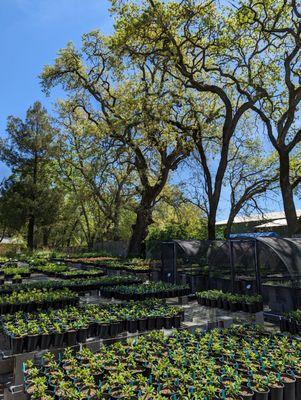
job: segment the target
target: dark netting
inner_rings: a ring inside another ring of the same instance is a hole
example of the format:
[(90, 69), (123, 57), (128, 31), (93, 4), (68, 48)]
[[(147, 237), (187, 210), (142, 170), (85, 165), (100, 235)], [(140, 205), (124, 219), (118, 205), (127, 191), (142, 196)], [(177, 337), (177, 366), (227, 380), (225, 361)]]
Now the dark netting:
[(268, 237), (245, 238), (235, 238), (227, 241), (221, 240), (212, 241), (206, 240), (202, 241), (192, 240), (175, 240), (162, 245), (162, 251), (163, 271), (168, 269), (168, 280), (172, 279), (178, 282), (189, 283), (193, 290), (220, 289), (225, 291), (248, 292), (261, 292), (261, 282), (281, 280), (296, 281), (301, 277), (301, 239), (288, 239)]

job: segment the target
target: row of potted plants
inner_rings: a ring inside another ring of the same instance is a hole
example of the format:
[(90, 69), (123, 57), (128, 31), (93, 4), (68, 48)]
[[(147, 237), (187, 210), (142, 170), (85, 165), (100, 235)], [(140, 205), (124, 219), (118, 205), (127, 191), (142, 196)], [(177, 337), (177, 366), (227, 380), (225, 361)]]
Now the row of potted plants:
[(183, 296), (189, 294), (190, 290), (188, 285), (178, 285), (162, 282), (146, 282), (139, 285), (118, 285), (120, 286), (101, 288), (101, 295), (105, 297), (113, 298), (124, 300), (144, 300), (150, 298), (167, 298), (172, 297)]
[(44, 355), (40, 364), (36, 365), (30, 360), (24, 366), (25, 391), (30, 399), (48, 400), (53, 399), (79, 400), (90, 399), (162, 400), (168, 398), (174, 400), (240, 400), (244, 399), (263, 400), (299, 400), (301, 395), (301, 364), (300, 359), (301, 345), (299, 340), (285, 336), (270, 334), (244, 326), (221, 331), (215, 330), (209, 332), (197, 331), (193, 334), (185, 330), (176, 330), (167, 338), (161, 330), (130, 340), (125, 343), (118, 342), (108, 346), (103, 345), (98, 353), (94, 354), (86, 347), (74, 354), (69, 347), (57, 357), (50, 353)]
[(9, 282), (11, 282), (13, 284), (17, 284), (22, 283), (23, 278), (20, 274), (16, 274), (16, 275), (0, 277), (0, 284), (1, 286), (0, 291), (3, 286)]
[(50, 289), (42, 288), (44, 289), (35, 289), (18, 291), (14, 291), (11, 293), (0, 296), (0, 314), (10, 314), (14, 313), (18, 311), (32, 311), (38, 308), (46, 308), (50, 307), (59, 308), (69, 305), (74, 305), (78, 303), (79, 299), (77, 294), (70, 290), (65, 288), (54, 291)]
[(119, 333), (127, 331), (132, 333), (164, 328), (170, 329), (173, 327), (179, 327), (183, 318), (183, 313), (181, 307), (174, 307), (170, 305), (166, 305), (157, 300), (150, 300), (137, 305), (133, 302), (126, 305), (118, 304), (104, 305), (100, 306), (96, 305), (87, 305), (84, 307), (78, 307), (70, 306), (60, 310), (55, 310), (41, 311), (30, 313), (19, 312), (15, 314), (1, 317), (1, 328), (5, 335), (9, 337), (10, 341), (10, 345), (13, 354), (20, 353), (24, 351), (30, 352), (39, 349), (48, 349), (52, 347), (72, 346), (78, 343), (85, 343), (88, 337), (112, 338), (116, 337)]
[(234, 312), (237, 311), (243, 311), (251, 313), (255, 313), (263, 310), (263, 303), (262, 296), (258, 295), (246, 295), (230, 293), (225, 293), (219, 290), (209, 290), (196, 293), (197, 299), (199, 304), (201, 305), (220, 308)]
[(57, 274), (57, 278), (58, 277), (62, 279), (79, 278), (93, 277), (97, 277), (104, 276), (105, 274), (105, 272), (99, 269), (91, 269), (87, 270), (79, 269), (74, 269), (70, 270)]
[(67, 258), (62, 260), (65, 262), (74, 263), (78, 263), (86, 265), (97, 265), (101, 267), (105, 268), (109, 270), (120, 270), (136, 272), (150, 272), (150, 265), (146, 261), (142, 259), (138, 259), (124, 260), (111, 258), (97, 257), (91, 257), (87, 258), (85, 257), (83, 258)]
[(30, 277), (31, 273), (30, 269), (29, 267), (21, 266), (9, 266), (3, 265), (0, 272), (0, 275), (4, 275), (4, 278), (8, 279), (12, 278), (17, 275), (22, 277), (26, 278)]
[(293, 334), (297, 334), (301, 335), (301, 310), (299, 309), (285, 314), (280, 320), (280, 328), (282, 332), (289, 332)]
[(32, 264), (31, 269), (36, 272), (43, 273), (50, 276), (56, 276), (56, 274), (62, 273), (68, 271), (69, 269), (68, 265), (62, 264), (50, 263), (46, 263), (44, 264), (33, 265)]
[(36, 281), (28, 282), (21, 284), (5, 284), (0, 287), (0, 294), (10, 293), (24, 290), (41, 289), (45, 288), (50, 289), (67, 288), (73, 291), (82, 292), (101, 289), (101, 287), (121, 285), (124, 284), (138, 284), (142, 282), (141, 278), (131, 275), (126, 275), (122, 276), (107, 276), (96, 278), (90, 278), (92, 279), (84, 278), (76, 279), (60, 280)]
[(81, 269), (71, 269), (67, 266), (63, 264), (48, 263), (44, 265), (40, 265), (32, 267), (35, 271), (43, 273), (49, 276), (52, 276), (64, 279), (77, 278), (93, 277), (102, 276), (106, 273), (99, 269), (91, 269), (87, 270)]

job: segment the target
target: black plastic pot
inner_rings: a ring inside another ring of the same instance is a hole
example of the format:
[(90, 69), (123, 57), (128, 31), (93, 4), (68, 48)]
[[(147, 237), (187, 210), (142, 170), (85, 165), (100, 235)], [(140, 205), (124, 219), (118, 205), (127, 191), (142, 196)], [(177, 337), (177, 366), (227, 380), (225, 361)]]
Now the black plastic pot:
[(40, 337), (40, 349), (42, 350), (49, 349), (51, 344), (52, 335), (50, 334), (41, 334)]
[(256, 303), (247, 303), (247, 308), (249, 313), (253, 313), (257, 312), (257, 307)]
[(223, 308), (223, 300), (220, 298), (218, 298), (217, 301), (217, 307), (219, 308)]
[(147, 318), (142, 318), (144, 319), (139, 319), (138, 322), (138, 331), (143, 332), (147, 330)]
[(180, 328), (182, 319), (182, 316), (181, 315), (177, 315), (175, 316), (174, 316), (172, 320), (173, 320), (173, 323), (172, 324), (174, 328)]
[(164, 328), (168, 329), (172, 329), (173, 323), (173, 318), (169, 317), (164, 317)]
[(206, 298), (204, 300), (205, 307), (206, 306), (210, 307), (211, 305), (211, 300)]
[(138, 322), (134, 320), (128, 320), (127, 323), (127, 330), (129, 333), (133, 333), (137, 332), (138, 328)]
[(269, 389), (265, 390), (267, 391), (256, 391), (256, 390), (254, 391), (255, 395), (254, 400), (268, 400), (269, 398)]
[(288, 331), (293, 334), (297, 334), (298, 333), (298, 329), (297, 322), (295, 320), (291, 319), (289, 319), (288, 322)]
[(127, 324), (126, 320), (121, 320), (123, 321), (119, 321), (119, 333), (125, 332), (127, 329)]
[(25, 339), (24, 341), (24, 337), (11, 337), (10, 340), (12, 352), (14, 354), (19, 354), (23, 352), (24, 345)]
[(216, 308), (217, 306), (217, 299), (211, 299), (211, 307), (212, 307)]
[(286, 318), (282, 317), (280, 320), (280, 328), (281, 332), (289, 331), (288, 330), (289, 326), (288, 325), (288, 320)]
[(80, 343), (85, 343), (87, 339), (88, 332), (88, 328), (82, 328), (77, 331), (77, 342)]
[(301, 400), (301, 376), (295, 375), (296, 379), (296, 400)]
[(113, 338), (117, 336), (119, 333), (119, 322), (111, 322), (109, 328), (109, 336)]
[(66, 332), (66, 345), (69, 346), (75, 346), (77, 342), (77, 334), (76, 330), (71, 330)]
[(162, 329), (164, 326), (164, 317), (157, 317), (156, 322), (156, 329)]
[(148, 330), (152, 330), (156, 329), (156, 317), (149, 317), (147, 321), (147, 328)]
[(94, 322), (89, 325), (88, 333), (88, 337), (95, 337), (99, 335), (97, 335), (98, 331), (97, 333), (98, 328), (98, 324), (95, 322)]
[(223, 306), (224, 311), (225, 310), (229, 310), (230, 308), (229, 301), (227, 300), (222, 299), (224, 300), (222, 300)]
[(34, 335), (28, 335), (27, 338), (27, 352), (31, 352), (36, 350), (39, 346), (40, 335), (38, 334)]
[(56, 348), (58, 348), (63, 347), (64, 339), (64, 333), (56, 333), (56, 332), (52, 334), (52, 345)]
[(100, 324), (99, 337), (103, 339), (105, 339), (110, 337), (110, 325), (108, 324)]
[(250, 389), (247, 387), (243, 387), (245, 386), (241, 387), (241, 393), (239, 397), (243, 400), (252, 400), (254, 396), (254, 392)]
[(284, 385), (280, 385), (277, 387), (270, 387), (270, 400), (283, 400), (284, 390)]
[(285, 374), (283, 377), (282, 381), (284, 385), (284, 393), (283, 400), (296, 400), (296, 380), (293, 376)]

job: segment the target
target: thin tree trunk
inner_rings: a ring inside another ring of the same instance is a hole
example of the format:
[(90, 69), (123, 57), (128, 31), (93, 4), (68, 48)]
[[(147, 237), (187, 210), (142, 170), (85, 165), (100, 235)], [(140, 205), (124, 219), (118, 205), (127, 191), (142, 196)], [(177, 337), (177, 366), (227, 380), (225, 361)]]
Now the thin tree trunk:
[(233, 210), (231, 210), (229, 215), (226, 227), (224, 233), (225, 238), (229, 238), (234, 220), (235, 216), (236, 216), (236, 212)]
[(28, 226), (27, 237), (27, 242), (28, 248), (32, 251), (34, 248), (34, 238), (35, 220), (35, 216), (33, 215), (32, 214), (29, 218)]

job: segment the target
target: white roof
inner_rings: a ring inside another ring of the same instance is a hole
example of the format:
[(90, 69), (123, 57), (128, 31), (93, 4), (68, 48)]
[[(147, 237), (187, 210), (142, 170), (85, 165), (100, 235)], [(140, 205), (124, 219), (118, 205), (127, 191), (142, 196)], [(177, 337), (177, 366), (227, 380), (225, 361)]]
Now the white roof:
[[(265, 221), (284, 220), (286, 226), (286, 220), (284, 211), (279, 211), (277, 212), (273, 212), (261, 214), (257, 214), (248, 216), (236, 216), (233, 223), (235, 224), (260, 221)], [(227, 220), (216, 221), (216, 225), (225, 225), (227, 224)], [(301, 209), (297, 209), (299, 210), (296, 210), (298, 218), (299, 217), (301, 216)], [(282, 225), (271, 225), (274, 226), (284, 226)], [(262, 226), (257, 226), (260, 227), (264, 227)]]
[(255, 228), (267, 228), (280, 227), (287, 226), (287, 222), (286, 219), (279, 219), (272, 221), (259, 225), (255, 226)]

